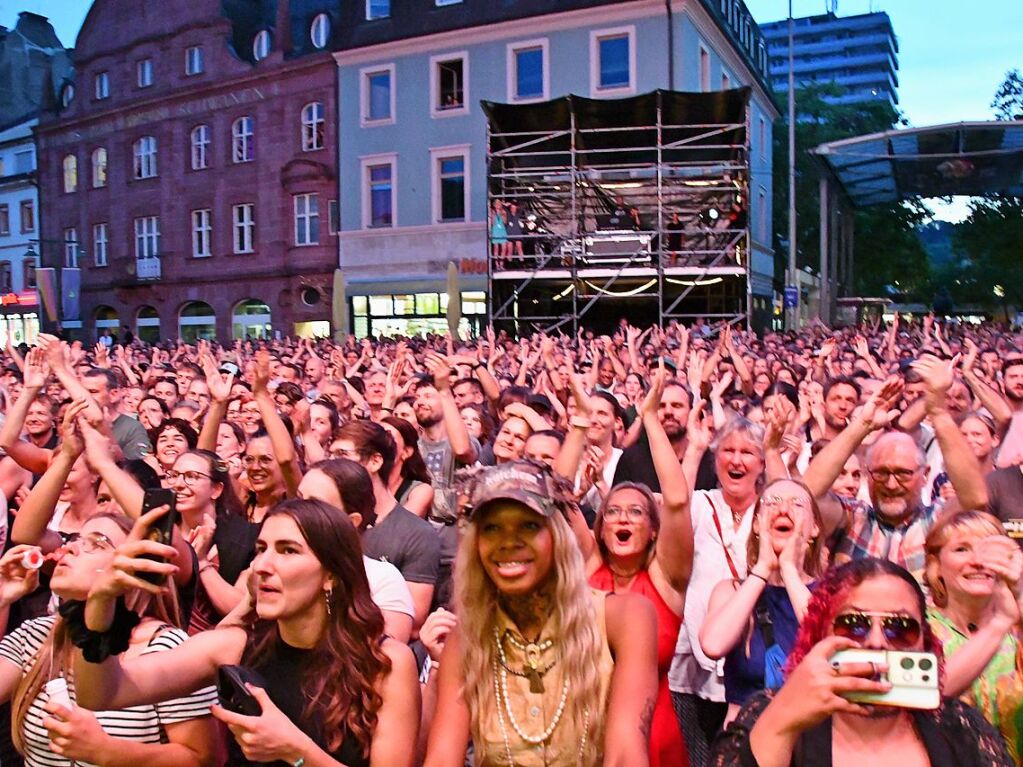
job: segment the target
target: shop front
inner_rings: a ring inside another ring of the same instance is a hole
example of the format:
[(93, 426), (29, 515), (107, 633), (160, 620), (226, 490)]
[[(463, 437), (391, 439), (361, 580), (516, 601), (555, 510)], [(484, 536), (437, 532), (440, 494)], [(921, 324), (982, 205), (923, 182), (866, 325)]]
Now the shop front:
[(30, 289), (15, 293), (8, 293), (0, 296), (0, 347), (5, 347), (9, 344), (15, 346), (21, 343), (33, 344), (40, 331), (40, 325), (38, 295), (36, 290)]
[[(429, 333), (442, 334), (448, 331), (447, 314), (450, 296), (445, 292), (421, 291), (417, 292), (376, 292), (350, 296), (353, 333), (358, 338), (369, 336), (415, 336)], [(486, 323), (486, 293), (481, 290), (461, 290), (461, 320), (459, 326), (459, 335), (463, 338), (473, 337), (480, 334)]]

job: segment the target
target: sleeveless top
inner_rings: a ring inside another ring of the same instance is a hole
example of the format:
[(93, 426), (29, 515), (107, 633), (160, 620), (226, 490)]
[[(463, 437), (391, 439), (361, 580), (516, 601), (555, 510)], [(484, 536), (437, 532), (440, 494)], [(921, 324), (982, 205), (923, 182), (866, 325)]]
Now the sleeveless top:
[[(477, 762), (477, 767), (575, 767), (579, 764), (583, 733), (573, 727), (567, 716), (563, 716), (546, 741), (535, 745), (521, 738), (509, 718), (509, 709), (520, 730), (530, 737), (538, 737), (549, 727), (556, 714), (564, 688), (563, 665), (556, 660), (562, 637), (553, 635), (550, 626), (545, 626), (537, 643), (542, 646), (547, 640), (553, 641), (553, 646), (541, 653), (539, 664), (540, 669), (553, 665), (542, 677), (543, 693), (532, 693), (529, 679), (503, 670), (499, 662), (497, 666), (498, 678), (492, 681), (496, 689), (501, 689), (501, 678), (505, 680), (508, 696), (507, 707), (503, 697), (497, 700), (494, 714), (481, 728), (485, 745), (484, 757)], [(614, 663), (607, 642), (605, 614), (605, 594), (593, 590), (591, 594), (597, 614), (596, 626), (599, 630), (602, 648), (597, 670), (600, 680), (600, 705), (606, 708)], [(505, 659), (509, 668), (517, 672), (526, 667), (526, 643), (508, 616), (498, 609), (498, 633), (510, 633), (503, 643)], [(603, 744), (586, 741), (584, 746), (591, 763), (601, 764)], [(573, 692), (569, 686), (567, 696), (570, 701)], [(493, 637), (485, 637), (482, 641), (495, 641)], [(477, 754), (484, 750), (477, 747)]]

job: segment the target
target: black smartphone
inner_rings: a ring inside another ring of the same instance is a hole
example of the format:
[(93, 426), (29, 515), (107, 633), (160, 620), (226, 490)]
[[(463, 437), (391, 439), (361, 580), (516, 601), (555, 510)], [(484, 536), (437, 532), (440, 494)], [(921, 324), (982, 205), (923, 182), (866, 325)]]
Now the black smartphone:
[[(142, 507), (142, 515), (162, 506), (169, 506), (170, 510), (156, 521), (150, 528), (145, 538), (165, 545), (171, 545), (173, 529), (177, 522), (176, 501), (176, 495), (173, 490), (165, 488), (150, 488), (145, 491)], [(144, 573), (139, 572), (137, 576), (146, 581), (159, 585), (165, 581), (166, 576), (162, 574)], [(150, 555), (143, 555), (143, 558), (159, 559)]]
[(262, 712), (261, 706), (246, 688), (246, 683), (265, 689), (265, 680), (256, 672), (246, 667), (235, 665), (222, 665), (218, 667), (217, 684), (218, 695), (221, 706), (228, 711), (247, 716), (260, 716)]

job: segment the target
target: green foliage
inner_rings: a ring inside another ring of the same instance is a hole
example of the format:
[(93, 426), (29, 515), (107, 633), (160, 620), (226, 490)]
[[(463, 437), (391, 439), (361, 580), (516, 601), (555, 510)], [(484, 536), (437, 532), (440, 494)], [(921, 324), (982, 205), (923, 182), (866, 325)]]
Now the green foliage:
[(994, 111), (997, 120), (1023, 120), (1023, 77), (1016, 68), (1006, 73), (1005, 79), (999, 87), (990, 106)]
[[(810, 266), (816, 270), (819, 264), (819, 161), (808, 152), (820, 144), (845, 138), (890, 130), (900, 121), (900, 115), (885, 101), (849, 105), (828, 103), (827, 98), (842, 95), (843, 89), (835, 83), (813, 83), (796, 89), (796, 172), (797, 262), (799, 267)], [(855, 284), (851, 290), (860, 295), (885, 295), (886, 286), (896, 284), (914, 300), (929, 300), (930, 276), (928, 261), (914, 229), (929, 216), (927, 209), (921, 203), (898, 203), (860, 210), (855, 213), (854, 264)], [(774, 218), (776, 274), (783, 276), (788, 253), (788, 123), (783, 120), (776, 123), (774, 134)], [(787, 95), (778, 93), (779, 103), (786, 103)]]
[[(978, 287), (977, 298), (987, 305), (1009, 304), (1023, 307), (1023, 281), (1020, 274), (1021, 255), (1023, 255), (1023, 200), (1005, 195), (991, 195), (972, 200), (970, 216), (956, 228), (953, 242), (969, 261), (969, 274)], [(997, 284), (1003, 287), (1004, 301), (994, 296), (992, 290)]]

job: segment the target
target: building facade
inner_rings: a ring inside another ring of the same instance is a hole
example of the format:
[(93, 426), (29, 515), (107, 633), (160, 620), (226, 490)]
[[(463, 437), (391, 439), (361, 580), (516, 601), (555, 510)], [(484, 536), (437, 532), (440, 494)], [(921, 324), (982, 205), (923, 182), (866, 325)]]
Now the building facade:
[[(878, 12), (840, 18), (832, 13), (795, 19), (793, 37), (794, 69), (796, 84), (834, 82), (844, 89), (843, 95), (828, 98), (834, 103), (852, 104), (876, 101), (888, 101), (894, 109), (898, 103), (898, 44), (888, 13)], [(788, 19), (760, 25), (769, 47), (771, 80), (776, 91), (787, 93), (789, 64)]]
[(56, 110), (42, 116), (37, 132), (42, 199), (41, 250), (46, 265), (80, 269), (81, 305), (77, 316), (62, 316), (63, 329), (90, 340), (107, 328), (117, 334), (124, 328), (144, 339), (329, 334), (332, 275), (338, 259), (332, 216), (337, 200), (336, 74), (330, 53), (338, 17), (327, 0), (263, 2), (208, 0), (140, 3), (129, 0), (95, 0), (79, 35), (74, 52), (75, 82), (63, 85)]
[(39, 302), (35, 280), (39, 246), (39, 202), (36, 184), (36, 153), (33, 132), (40, 110), (54, 104), (58, 89), (71, 74), (70, 54), (63, 47), (46, 17), (22, 11), (14, 29), (0, 28), (0, 346), (10, 343), (32, 342), (39, 330)]
[(511, 4), (417, 0), (402, 2), (370, 0), (349, 5), (337, 54), (339, 114), (339, 176), (347, 181), (341, 187), (340, 265), (346, 275), (355, 334), (443, 328), (448, 262), (458, 265), (464, 312), (470, 325), (479, 323), (485, 310), (487, 270), (486, 120), (479, 102), (531, 103), (573, 94), (596, 98), (628, 97), (658, 88), (704, 92), (748, 85), (754, 90), (749, 111), (751, 179), (749, 197), (752, 244), (751, 266), (754, 303), (766, 311), (772, 295), (773, 257), (771, 246), (771, 124), (778, 114), (767, 81), (767, 45), (741, 0), (705, 0), (694, 2), (562, 0), (556, 3), (533, 0)]

